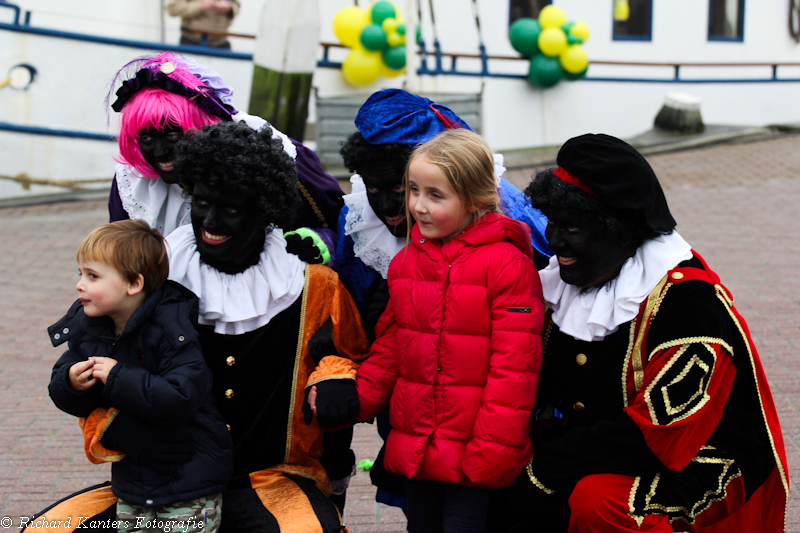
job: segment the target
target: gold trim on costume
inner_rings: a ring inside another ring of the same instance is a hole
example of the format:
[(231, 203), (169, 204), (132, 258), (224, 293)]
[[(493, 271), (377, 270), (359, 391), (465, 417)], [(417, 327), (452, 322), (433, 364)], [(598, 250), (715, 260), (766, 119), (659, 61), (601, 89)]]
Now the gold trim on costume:
[[(117, 455), (103, 456), (94, 451), (94, 446), (92, 446), (90, 450), (93, 456), (102, 461), (109, 462), (117, 462), (122, 460), (127, 455), (124, 453)], [(109, 416), (100, 432), (97, 442), (101, 441), (105, 433), (113, 420), (116, 418), (120, 411), (119, 409), (114, 409), (114, 412)]]
[[(735, 464), (735, 460), (716, 457), (705, 457), (697, 456), (692, 459), (692, 462), (704, 464), (715, 464), (722, 465), (722, 469), (717, 481), (717, 487), (704, 493), (700, 501), (693, 504), (691, 510), (683, 506), (668, 506), (652, 503), (661, 477), (660, 473), (655, 475), (647, 493), (644, 497), (644, 505), (641, 511), (641, 515), (636, 514), (635, 501), (641, 478), (637, 477), (633, 483), (629, 498), (629, 516), (635, 520), (639, 526), (647, 514), (659, 514), (668, 516), (670, 523), (676, 520), (682, 520), (688, 524), (693, 525), (698, 515), (705, 511), (714, 503), (727, 498), (727, 488), (731, 481), (741, 476), (741, 471), (737, 470), (728, 476), (731, 466)], [(712, 450), (715, 448), (703, 446), (701, 450)]]
[(752, 376), (758, 393), (759, 404), (767, 433), (773, 453), (776, 465), (780, 474), (782, 483), (787, 497), (787, 505), (784, 511), (784, 525), (785, 523), (785, 516), (788, 505), (789, 486), (787, 474), (784, 469), (783, 464), (775, 446), (774, 439), (764, 410), (762, 398), (762, 392), (759, 386), (752, 349), (747, 336), (731, 307), (733, 300), (728, 294), (724, 287), (719, 284), (715, 285), (716, 294), (724, 306), (737, 328), (747, 349), (752, 372)]
[(733, 358), (734, 352), (731, 346), (725, 341), (719, 338), (701, 336), (699, 337), (689, 337), (676, 339), (660, 344), (653, 349), (648, 357), (648, 360), (652, 358), (656, 352), (677, 346), (697, 343), (702, 344), (719, 345), (727, 351)]
[(311, 195), (301, 182), (298, 179), (297, 186), (299, 190), (306, 200), (307, 200), (315, 214), (320, 221), (322, 225), (322, 227), (327, 228), (329, 227), (323, 214), (315, 201)]
[(550, 495), (554, 494), (556, 491), (552, 489), (545, 487), (543, 483), (533, 474), (532, 467), (532, 459), (528, 463), (526, 469), (529, 478), (532, 483), (538, 488), (547, 494)]
[(286, 446), (285, 450), (284, 463), (289, 463), (290, 459), (292, 438), (294, 421), (295, 403), (297, 400), (297, 393), (298, 377), (304, 344), (306, 310), (309, 286), (310, 272), (310, 266), (307, 264), (304, 271), (304, 285), (300, 315), (299, 333), (298, 338), (291, 391), (289, 412), (287, 428)]
[(628, 387), (628, 381), (627, 377), (628, 371), (628, 366), (630, 363), (631, 355), (633, 350), (636, 328), (636, 319), (631, 321), (629, 333), (629, 341), (628, 346), (624, 360), (622, 370), (622, 382), (623, 404), (625, 406), (629, 406), (627, 389)]
[(628, 506), (629, 510), (627, 514), (637, 523), (637, 527), (640, 528), (645, 517), (643, 516), (636, 515), (635, 502), (635, 497), (638, 490), (639, 485), (641, 481), (641, 476), (636, 476), (632, 485), (631, 489), (629, 493)]
[(639, 325), (639, 329), (632, 353), (632, 358), (634, 378), (634, 385), (636, 394), (640, 391), (643, 381), (644, 367), (641, 356), (641, 347), (647, 330), (654, 314), (654, 309), (656, 309), (656, 304), (660, 304), (660, 295), (668, 279), (666, 274), (651, 292), (648, 296), (642, 319)]
[(312, 381), (309, 381), (304, 388), (308, 388), (318, 383), (328, 380), (342, 379), (346, 379), (355, 381), (357, 375), (353, 374), (339, 374), (335, 375), (330, 375), (321, 377)]
[[(716, 365), (716, 352), (709, 344), (702, 342), (691, 342), (691, 339), (685, 339), (690, 342), (681, 342), (682, 346), (663, 367), (651, 382), (644, 392), (644, 398), (647, 405), (650, 417), (654, 425), (663, 425), (668, 426), (674, 423), (685, 419), (697, 413), (710, 399), (706, 392), (713, 369)], [(678, 406), (672, 406), (669, 397), (669, 387), (683, 380), (695, 364), (705, 371), (705, 383), (701, 382), (701, 387), (689, 400)], [(700, 344), (708, 350), (713, 360), (713, 365), (709, 365), (696, 354), (690, 357), (679, 374), (669, 383), (665, 385), (660, 385), (661, 379), (681, 358), (692, 344)], [(672, 418), (665, 424), (661, 423), (655, 410), (651, 396), (656, 387), (660, 388), (663, 397), (666, 414)], [(702, 399), (695, 405), (680, 416), (674, 417), (698, 398), (702, 394)]]

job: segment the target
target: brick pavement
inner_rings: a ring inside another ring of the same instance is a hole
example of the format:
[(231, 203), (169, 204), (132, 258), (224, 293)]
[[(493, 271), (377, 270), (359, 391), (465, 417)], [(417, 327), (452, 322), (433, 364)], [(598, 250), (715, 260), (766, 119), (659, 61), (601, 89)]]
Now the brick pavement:
[[(800, 259), (800, 224), (794, 210), (800, 199), (800, 136), (787, 135), (766, 141), (728, 144), (648, 157), (665, 187), (680, 232), (706, 259), (735, 295), (737, 306), (748, 322), (765, 366), (782, 423), (791, 473), (800, 471), (800, 326), (800, 274), (794, 262)], [(76, 276), (75, 252), (82, 237), (106, 219), (105, 202), (91, 201), (16, 208), (0, 209), (0, 285), (5, 305), (0, 312), (0, 516), (12, 516), (15, 522), (71, 492), (108, 478), (108, 467), (90, 465), (82, 453), (80, 435), (74, 419), (54, 408), (46, 394), (50, 368), (60, 352), (50, 346), (44, 328), (61, 316), (73, 300)], [(373, 502), (374, 492), (366, 472), (360, 472), (352, 482), (344, 517), (352, 533), (392, 532), (405, 530), (402, 512)], [(358, 460), (376, 457), (380, 441), (372, 425), (357, 426), (354, 448)], [(800, 497), (793, 482), (787, 519), (787, 532), (800, 533)], [(509, 178), (517, 185), (530, 178), (531, 170), (510, 171)]]

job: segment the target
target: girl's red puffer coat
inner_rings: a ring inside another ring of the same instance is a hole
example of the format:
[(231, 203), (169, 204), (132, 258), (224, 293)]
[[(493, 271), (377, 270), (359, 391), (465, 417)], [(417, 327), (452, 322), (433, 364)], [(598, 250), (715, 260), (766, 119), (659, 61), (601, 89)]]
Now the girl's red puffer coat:
[(415, 479), (426, 479), (489, 488), (509, 486), (534, 453), (529, 438), (529, 421), (537, 389), (542, 354), (541, 335), (543, 324), (542, 288), (533, 262), (529, 229), (518, 221), (489, 212), (444, 246), (439, 239), (424, 239), (416, 226), (411, 231), (411, 243), (391, 262), (388, 278), (390, 301), (376, 328), (377, 337), (368, 359), (358, 370), (357, 385), (360, 403), (359, 420), (370, 420), (389, 404), (392, 430), (386, 443), (385, 465), (388, 470)]

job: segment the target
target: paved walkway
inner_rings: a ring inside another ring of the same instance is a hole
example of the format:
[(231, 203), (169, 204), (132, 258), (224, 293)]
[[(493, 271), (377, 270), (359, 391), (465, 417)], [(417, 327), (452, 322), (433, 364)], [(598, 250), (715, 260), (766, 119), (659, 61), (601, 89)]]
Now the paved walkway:
[[(769, 378), (784, 430), (790, 472), (800, 472), (800, 270), (800, 219), (796, 213), (800, 200), (800, 136), (786, 135), (758, 142), (741, 142), (648, 157), (665, 187), (680, 232), (719, 273), (736, 298), (738, 308), (749, 323)], [(21, 516), (28, 516), (49, 503), (85, 486), (108, 479), (108, 466), (92, 466), (82, 453), (80, 434), (75, 420), (57, 410), (46, 395), (50, 369), (61, 351), (50, 346), (44, 329), (62, 315), (75, 298), (74, 285), (77, 280), (75, 254), (78, 244), (90, 230), (107, 219), (104, 201), (90, 201), (15, 208), (0, 209), (0, 284), (5, 305), (0, 311), (0, 515), (11, 517), (14, 526), (9, 527), (0, 519), (0, 531), (16, 531)], [(359, 472), (349, 490), (345, 519), (352, 533), (392, 532), (405, 530), (402, 512), (374, 503), (374, 492), (366, 472)], [(358, 460), (376, 457), (380, 442), (373, 425), (358, 426), (354, 446)], [(800, 533), (800, 497), (793, 482), (786, 531)], [(532, 170), (514, 170), (508, 177), (518, 185), (528, 180)]]

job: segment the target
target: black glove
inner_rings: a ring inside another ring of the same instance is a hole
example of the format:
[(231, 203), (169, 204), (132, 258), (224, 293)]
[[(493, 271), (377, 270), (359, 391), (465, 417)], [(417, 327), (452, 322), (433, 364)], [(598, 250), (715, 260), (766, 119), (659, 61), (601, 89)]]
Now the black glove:
[[(359, 409), (359, 401), (354, 379), (331, 379), (316, 383), (317, 393), (316, 404), (318, 422), (322, 428), (336, 428), (355, 424)], [(304, 418), (305, 424), (310, 424), (313, 417), (308, 398), (310, 386), (306, 391), (303, 407)]]
[[(320, 245), (325, 246), (324, 242), (318, 238), (318, 242), (311, 236), (305, 236), (299, 232), (291, 232), (284, 235), (287, 244), (286, 251), (298, 256), (303, 261), (310, 264), (315, 264), (326, 263), (325, 253), (320, 249)], [(325, 251), (327, 253), (327, 246)], [(328, 254), (328, 261), (330, 257)]]
[(375, 340), (375, 326), (388, 305), (389, 297), (388, 283), (382, 279), (370, 292), (369, 299), (362, 314), (362, 324), (370, 344)]
[(189, 461), (195, 454), (196, 448), (186, 427), (178, 427), (167, 425), (159, 425), (148, 423), (137, 417), (121, 410), (108, 427), (101, 440), (104, 447), (113, 450), (119, 450), (125, 453), (127, 457), (136, 462), (144, 461), (172, 465)]

